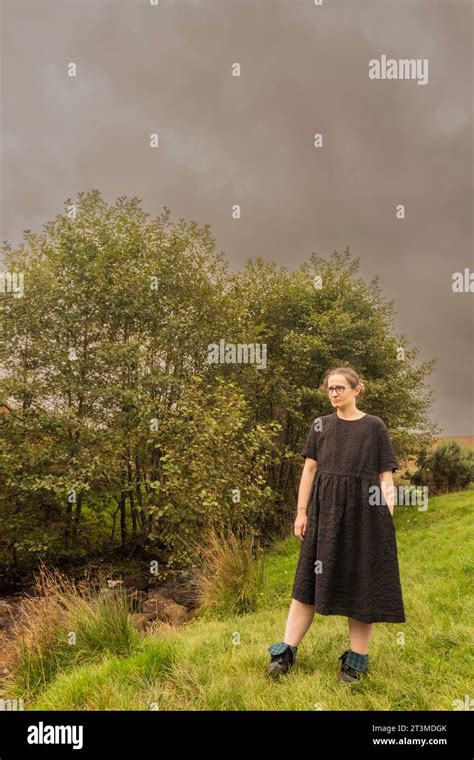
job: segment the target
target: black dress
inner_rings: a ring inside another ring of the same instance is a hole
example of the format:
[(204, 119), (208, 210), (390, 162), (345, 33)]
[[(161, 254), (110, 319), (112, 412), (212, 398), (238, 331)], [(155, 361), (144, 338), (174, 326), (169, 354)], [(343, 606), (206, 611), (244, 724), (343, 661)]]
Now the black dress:
[(314, 606), (316, 611), (323, 615), (343, 615), (366, 623), (381, 622), (403, 623), (405, 619), (399, 571), (395, 528), (390, 510), (384, 500), (374, 499), (372, 486), (380, 487), (378, 473), (399, 468), (385, 423), (377, 416), (366, 414), (357, 420), (344, 420), (335, 413), (316, 418), (313, 423), (301, 454), (317, 461), (317, 470), (308, 503), (306, 531), (302, 541), (293, 585), (292, 598)]

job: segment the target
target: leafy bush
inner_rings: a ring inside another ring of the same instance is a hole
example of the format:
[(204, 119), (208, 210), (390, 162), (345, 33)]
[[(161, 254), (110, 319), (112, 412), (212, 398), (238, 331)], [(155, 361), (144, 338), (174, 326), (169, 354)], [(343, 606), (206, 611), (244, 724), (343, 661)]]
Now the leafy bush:
[(464, 448), (456, 441), (450, 441), (440, 444), (429, 454), (424, 450), (417, 459), (418, 470), (411, 476), (412, 484), (417, 485), (428, 486), (433, 495), (468, 489), (474, 478), (474, 455), (472, 451)]

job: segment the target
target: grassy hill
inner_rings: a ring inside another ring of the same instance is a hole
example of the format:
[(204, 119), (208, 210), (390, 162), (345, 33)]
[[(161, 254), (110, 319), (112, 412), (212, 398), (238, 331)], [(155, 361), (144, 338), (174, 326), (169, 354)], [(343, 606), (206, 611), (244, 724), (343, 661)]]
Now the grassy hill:
[(449, 441), (454, 441), (458, 442), (461, 446), (466, 447), (470, 449), (474, 448), (474, 436), (465, 435), (463, 436), (444, 436), (438, 439), (434, 447), (440, 443), (445, 443)]
[(347, 685), (338, 682), (338, 656), (348, 647), (347, 622), (344, 617), (316, 615), (312, 626), (299, 646), (297, 666), (286, 676), (274, 681), (266, 674), (267, 646), (283, 637), (299, 543), (292, 535), (277, 544), (265, 560), (267, 582), (256, 612), (224, 620), (197, 618), (181, 629), (164, 626), (157, 635), (140, 637), (129, 657), (109, 656), (54, 677), (48, 687), (25, 704), (25, 709), (78, 710), (453, 710), (457, 700), (474, 693), (472, 649), (473, 527), (474, 490), (430, 499), (429, 510), (421, 513), (415, 506), (395, 508), (395, 517), (402, 584), (407, 622), (403, 624), (376, 624), (370, 650), (371, 674), (359, 683)]

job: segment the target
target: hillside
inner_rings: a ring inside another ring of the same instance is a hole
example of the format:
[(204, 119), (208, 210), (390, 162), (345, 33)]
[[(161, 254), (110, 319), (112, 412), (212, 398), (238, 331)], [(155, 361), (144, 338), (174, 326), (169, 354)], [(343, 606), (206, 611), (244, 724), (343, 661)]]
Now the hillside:
[(133, 654), (126, 658), (110, 657), (59, 675), (35, 701), (25, 705), (25, 709), (80, 710), (452, 710), (466, 694), (473, 694), (471, 648), (472, 596), (467, 592), (473, 585), (472, 547), (474, 490), (432, 498), (427, 512), (418, 512), (416, 507), (397, 507), (395, 517), (407, 623), (403, 624), (377, 624), (370, 648), (372, 672), (363, 682), (347, 686), (337, 681), (338, 657), (347, 646), (346, 618), (316, 616), (310, 630), (298, 649), (298, 665), (289, 675), (275, 682), (266, 675), (267, 647), (282, 638), (299, 544), (293, 536), (277, 544), (266, 559), (267, 587), (256, 612), (226, 620), (196, 619), (180, 630), (165, 625), (156, 635), (141, 638)]

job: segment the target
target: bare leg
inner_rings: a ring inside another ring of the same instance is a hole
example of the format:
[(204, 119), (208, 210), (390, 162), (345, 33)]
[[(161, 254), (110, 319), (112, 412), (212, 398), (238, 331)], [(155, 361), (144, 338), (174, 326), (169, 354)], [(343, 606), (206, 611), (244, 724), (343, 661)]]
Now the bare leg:
[(297, 647), (311, 625), (315, 612), (315, 607), (298, 601), (299, 600), (292, 599), (287, 620), (285, 633), (284, 642)]
[(374, 623), (368, 624), (348, 617), (349, 634), (351, 646), (353, 651), (364, 655), (368, 653), (368, 647), (374, 628)]

